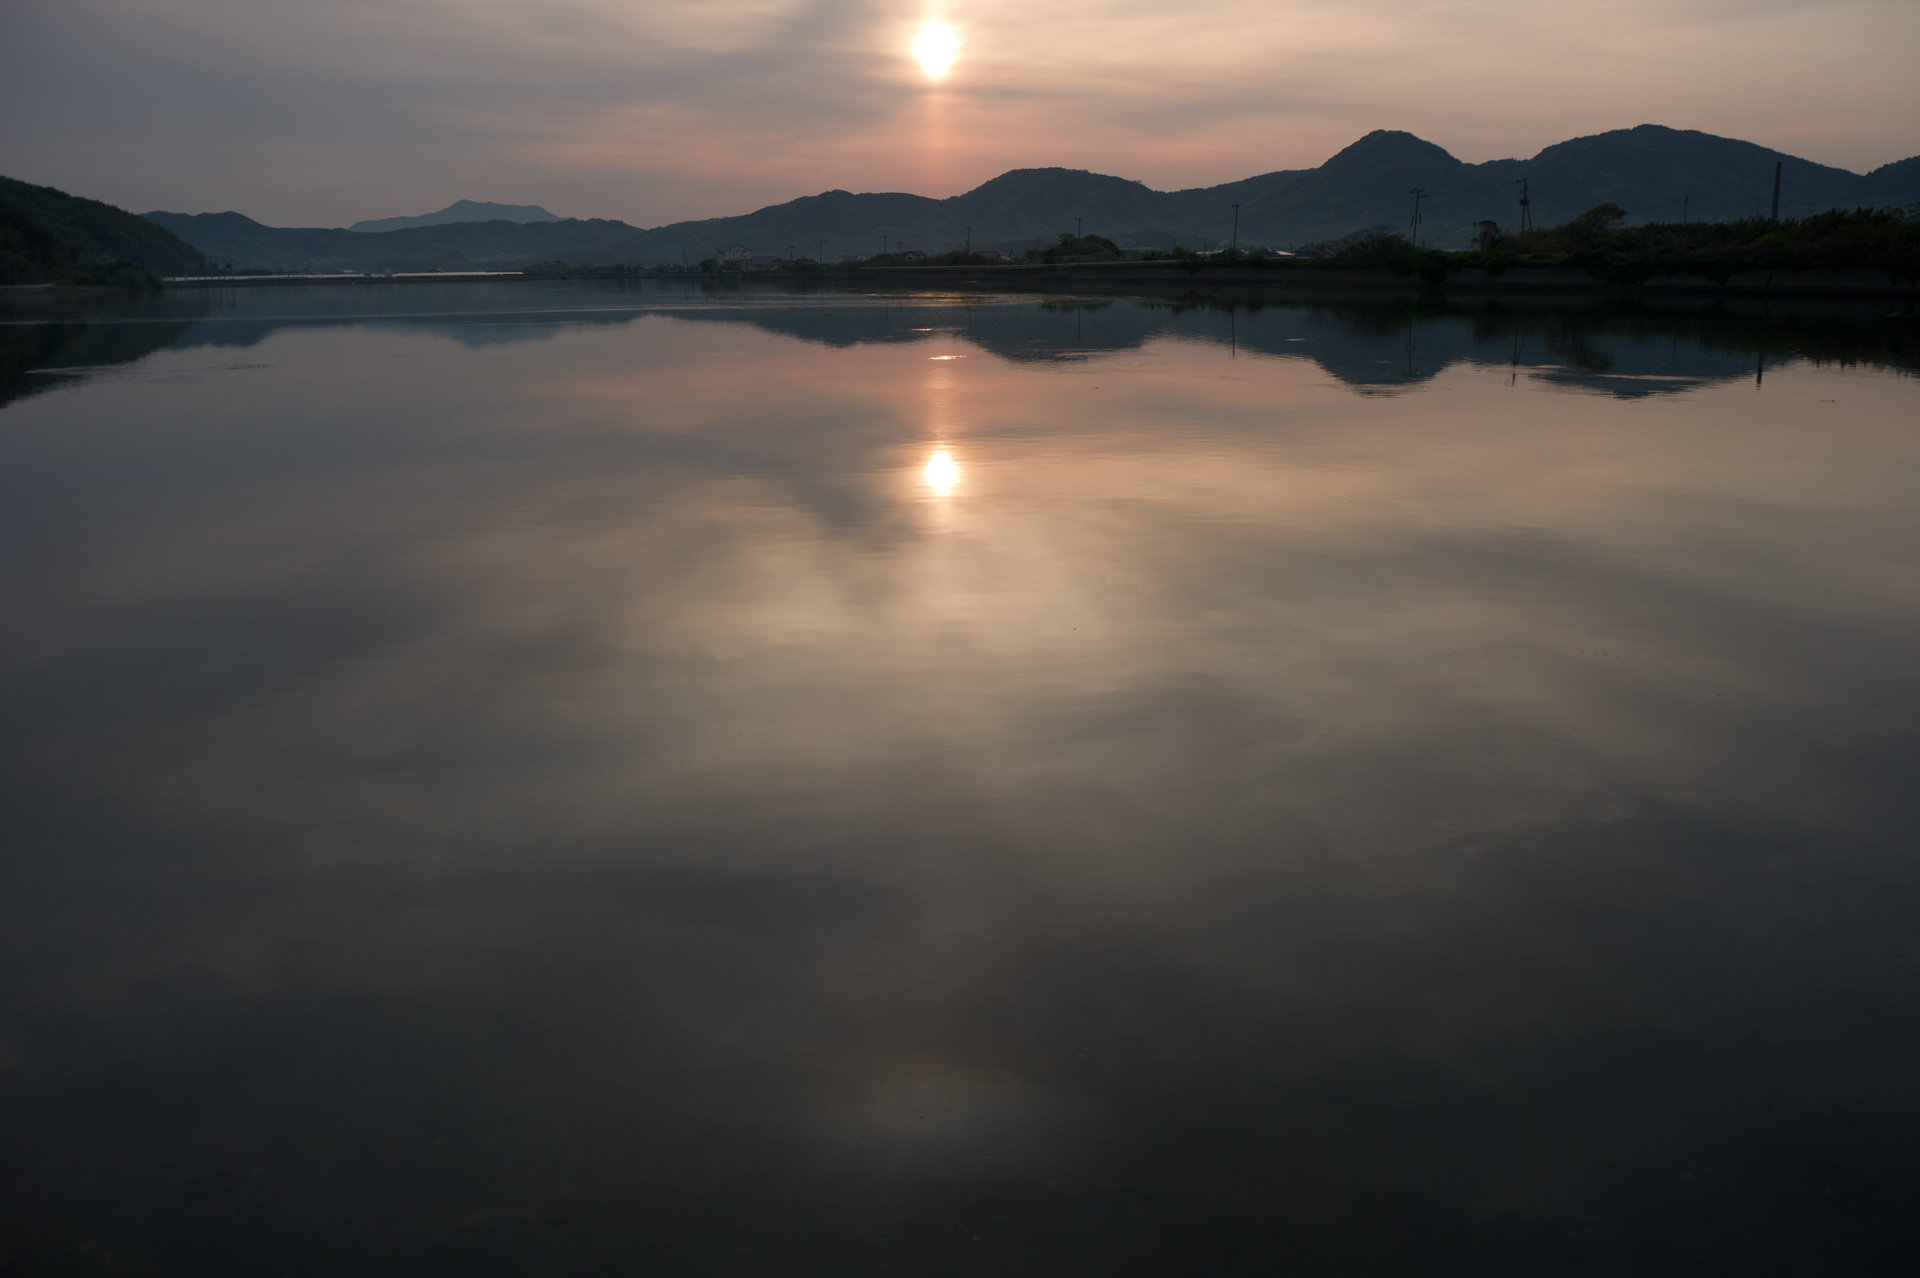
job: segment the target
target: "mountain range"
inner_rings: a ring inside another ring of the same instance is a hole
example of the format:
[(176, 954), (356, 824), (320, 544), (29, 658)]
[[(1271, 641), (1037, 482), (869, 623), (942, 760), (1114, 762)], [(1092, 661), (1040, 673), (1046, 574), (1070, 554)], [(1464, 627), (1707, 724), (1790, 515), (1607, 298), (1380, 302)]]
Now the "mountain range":
[(1285, 246), (1332, 238), (1375, 223), (1408, 227), (1416, 188), (1423, 190), (1421, 239), (1438, 247), (1464, 247), (1477, 221), (1516, 225), (1523, 179), (1536, 225), (1559, 224), (1604, 201), (1623, 205), (1630, 221), (1729, 220), (1768, 212), (1776, 162), (1782, 169), (1781, 214), (1798, 217), (1832, 208), (1920, 203), (1920, 155), (1859, 174), (1703, 132), (1642, 125), (1551, 145), (1532, 157), (1470, 164), (1407, 132), (1372, 132), (1315, 168), (1277, 171), (1213, 187), (1164, 192), (1127, 179), (1062, 168), (1014, 170), (947, 200), (902, 193), (823, 192), (745, 214), (644, 229), (604, 218), (530, 222), (503, 219), (411, 225), (386, 231), (267, 227), (237, 213), (145, 215), (211, 256), (237, 265), (321, 270), (515, 265), (559, 259), (576, 265), (696, 263), (726, 244), (742, 244), (758, 255), (837, 259), (905, 248), (944, 253), (970, 239), (974, 248), (1019, 251), (1079, 227), (1137, 247), (1214, 247), (1232, 237), (1237, 203), (1239, 243)]

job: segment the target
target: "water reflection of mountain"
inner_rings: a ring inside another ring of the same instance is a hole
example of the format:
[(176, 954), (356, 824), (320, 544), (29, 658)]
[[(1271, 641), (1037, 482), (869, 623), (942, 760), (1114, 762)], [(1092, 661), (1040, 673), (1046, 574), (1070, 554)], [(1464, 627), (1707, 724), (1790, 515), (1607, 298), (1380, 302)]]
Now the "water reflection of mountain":
[(197, 324), (196, 308), (155, 310), (132, 307), (104, 313), (96, 306), (71, 311), (51, 299), (22, 317), (0, 317), (0, 406), (71, 382), (103, 368), (129, 364), (186, 339)]
[(625, 325), (644, 315), (751, 326), (827, 346), (916, 342), (941, 333), (1013, 362), (1093, 360), (1168, 339), (1213, 343), (1241, 356), (1308, 359), (1361, 393), (1389, 393), (1424, 383), (1452, 365), (1508, 366), (1551, 384), (1622, 397), (1657, 395), (1761, 374), (1768, 364), (1806, 358), (1920, 371), (1920, 324), (1871, 310), (1834, 307), (1749, 312), (1656, 310), (1643, 307), (1466, 307), (1424, 302), (1257, 301), (866, 294), (731, 286), (519, 282), (237, 289), (80, 309), (0, 326), (0, 403), (61, 381), (46, 369), (97, 367), (133, 361), (162, 348), (247, 347), (287, 328), (355, 326), (428, 333), (474, 348), (543, 341), (574, 327)]
[(1451, 365), (1513, 366), (1550, 383), (1625, 397), (1656, 395), (1757, 375), (1765, 366), (1796, 359), (1863, 363), (1920, 372), (1920, 335), (1913, 320), (1889, 318), (1878, 311), (1741, 315), (1718, 312), (1659, 312), (1642, 309), (1521, 310), (1370, 303), (1253, 303), (1051, 299), (1012, 306), (994, 299), (855, 309), (808, 309), (762, 313), (722, 310), (688, 312), (687, 319), (746, 323), (829, 345), (921, 340), (929, 329), (955, 334), (996, 355), (1018, 361), (1080, 360), (1132, 350), (1161, 337), (1212, 342), (1244, 355), (1309, 359), (1355, 389), (1378, 394), (1428, 381)]

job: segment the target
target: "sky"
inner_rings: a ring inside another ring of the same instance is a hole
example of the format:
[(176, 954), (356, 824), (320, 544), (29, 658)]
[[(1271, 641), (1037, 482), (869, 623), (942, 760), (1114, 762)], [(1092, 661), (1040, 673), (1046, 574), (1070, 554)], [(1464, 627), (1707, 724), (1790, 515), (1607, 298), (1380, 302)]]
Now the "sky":
[[(239, 211), (269, 224), (321, 226), (435, 210), (459, 198), (540, 204), (563, 216), (616, 217), (640, 226), (736, 213), (833, 188), (953, 195), (1013, 167), (1089, 168), (1172, 190), (1316, 164), (1373, 128), (1405, 128), (1469, 161), (1528, 155), (1567, 138), (1650, 122), (1732, 136), (1859, 172), (1920, 152), (1920, 5), (1911, 0), (1596, 0), (1578, 5), (1366, 0), (1082, 0), (1070, 7), (1009, 0), (78, 0), (6, 0), (0, 7), (0, 173), (147, 211)], [(945, 75), (932, 79), (909, 51), (929, 22), (945, 25), (958, 51)]]

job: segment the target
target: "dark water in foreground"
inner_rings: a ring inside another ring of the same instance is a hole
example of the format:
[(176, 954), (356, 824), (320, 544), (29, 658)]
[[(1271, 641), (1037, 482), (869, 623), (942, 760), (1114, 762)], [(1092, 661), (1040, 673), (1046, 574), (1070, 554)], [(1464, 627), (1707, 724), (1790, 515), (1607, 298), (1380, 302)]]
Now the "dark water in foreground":
[(706, 296), (555, 284), (256, 291), (0, 328), (0, 1078), (0, 1274), (357, 1275), (1897, 1274), (1920, 1268), (1920, 389), (1912, 318), (1467, 312), (748, 293)]

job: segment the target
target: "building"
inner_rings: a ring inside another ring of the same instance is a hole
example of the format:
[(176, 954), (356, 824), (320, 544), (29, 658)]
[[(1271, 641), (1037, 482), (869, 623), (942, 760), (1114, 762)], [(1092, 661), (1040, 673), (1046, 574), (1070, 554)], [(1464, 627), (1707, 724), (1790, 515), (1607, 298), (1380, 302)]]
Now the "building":
[(732, 244), (719, 247), (714, 253), (714, 260), (723, 268), (743, 268), (752, 262), (753, 252), (744, 245)]

